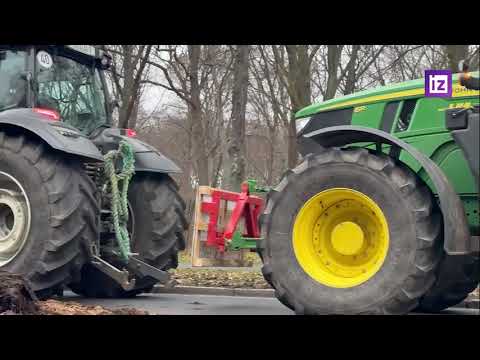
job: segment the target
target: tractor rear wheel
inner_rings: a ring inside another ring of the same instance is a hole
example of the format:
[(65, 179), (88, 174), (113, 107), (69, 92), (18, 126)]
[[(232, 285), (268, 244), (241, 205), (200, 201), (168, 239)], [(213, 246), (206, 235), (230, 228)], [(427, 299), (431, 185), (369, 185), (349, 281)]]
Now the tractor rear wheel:
[(321, 154), (307, 156), (304, 162), (286, 174), (278, 186), (270, 192), (261, 224), (264, 241), (259, 250), (264, 263), (262, 271), (267, 281), (271, 283), (279, 300), (298, 314), (404, 314), (417, 307), (419, 300), (431, 287), (435, 281), (435, 272), (442, 255), (440, 236), (441, 218), (435, 208), (430, 191), (407, 167), (382, 154), (376, 155), (364, 149), (327, 149)]
[[(188, 225), (185, 216), (185, 204), (178, 192), (178, 188), (174, 181), (167, 175), (163, 174), (140, 174), (133, 176), (128, 195), (131, 212), (131, 244), (132, 252), (137, 253), (142, 260), (163, 271), (178, 267), (178, 251), (185, 249), (185, 243), (184, 232)], [(137, 285), (132, 291), (125, 291), (113, 280), (92, 266), (88, 264), (83, 267), (81, 282), (69, 285), (73, 291), (84, 296), (102, 298), (118, 298), (133, 297), (141, 293), (150, 292), (157, 281), (149, 276), (135, 280)]]
[(22, 275), (30, 281), (32, 288), (39, 298), (46, 298), (58, 292), (63, 286), (79, 277), (82, 265), (87, 261), (90, 249), (89, 240), (96, 237), (98, 208), (95, 198), (95, 186), (85, 174), (81, 164), (66, 158), (64, 154), (53, 151), (40, 141), (28, 137), (23, 134), (0, 131), (0, 270)]
[(474, 255), (458, 256), (449, 256), (445, 254), (438, 271), (437, 280), (433, 287), (429, 290), (421, 300), (418, 310), (424, 312), (438, 312), (458, 304), (467, 298), (470, 293), (474, 291), (479, 284), (480, 278), (480, 257)]

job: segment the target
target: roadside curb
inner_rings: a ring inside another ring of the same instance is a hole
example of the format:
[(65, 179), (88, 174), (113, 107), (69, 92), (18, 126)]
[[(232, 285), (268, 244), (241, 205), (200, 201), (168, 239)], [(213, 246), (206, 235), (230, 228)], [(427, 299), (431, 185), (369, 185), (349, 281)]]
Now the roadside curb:
[(260, 289), (238, 288), (209, 287), (185, 286), (176, 286), (172, 288), (165, 288), (164, 286), (156, 285), (152, 291), (153, 293), (176, 294), (204, 295), (212, 295), (233, 296), (256, 297), (267, 297), (274, 298), (274, 289)]
[[(273, 289), (260, 289), (238, 288), (210, 287), (186, 286), (176, 286), (172, 288), (166, 288), (160, 285), (156, 285), (153, 290), (153, 293), (176, 294), (203, 295), (237, 296), (250, 297), (266, 297), (273, 298), (275, 297)], [(454, 307), (458, 307), (472, 309), (480, 309), (480, 299), (468, 299), (457, 305)]]

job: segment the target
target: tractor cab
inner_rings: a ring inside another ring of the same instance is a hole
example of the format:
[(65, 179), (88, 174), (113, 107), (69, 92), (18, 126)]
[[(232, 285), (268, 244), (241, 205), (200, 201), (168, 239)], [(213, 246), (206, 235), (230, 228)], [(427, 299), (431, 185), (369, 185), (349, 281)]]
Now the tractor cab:
[(54, 121), (61, 121), (80, 130), (84, 135), (89, 135), (96, 129), (110, 123), (108, 93), (103, 71), (110, 67), (110, 56), (91, 45), (47, 46), (0, 46), (0, 111), (16, 108), (31, 108)]

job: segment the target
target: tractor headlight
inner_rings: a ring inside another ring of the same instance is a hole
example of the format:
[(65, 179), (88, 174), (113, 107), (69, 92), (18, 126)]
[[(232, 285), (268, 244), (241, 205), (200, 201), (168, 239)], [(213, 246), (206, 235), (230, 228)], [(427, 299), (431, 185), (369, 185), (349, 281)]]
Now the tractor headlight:
[(306, 126), (310, 121), (311, 118), (309, 117), (305, 117), (307, 118), (303, 118), (296, 120), (296, 131), (298, 135)]

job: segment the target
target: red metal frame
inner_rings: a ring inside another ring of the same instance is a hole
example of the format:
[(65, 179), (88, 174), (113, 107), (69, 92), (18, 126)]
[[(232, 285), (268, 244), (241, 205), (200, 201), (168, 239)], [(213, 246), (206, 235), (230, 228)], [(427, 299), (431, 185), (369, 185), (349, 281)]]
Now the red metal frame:
[[(209, 221), (206, 246), (215, 246), (219, 252), (225, 252), (225, 245), (226, 241), (231, 240), (236, 229), (238, 223), (243, 216), (245, 223), (246, 233), (242, 236), (256, 238), (260, 237), (260, 232), (258, 224), (258, 220), (263, 208), (264, 202), (262, 198), (250, 195), (248, 183), (244, 183), (241, 187), (241, 193), (236, 193), (217, 189), (213, 190), (211, 196), (212, 198), (210, 202), (202, 202), (201, 207), (202, 212), (209, 214)], [(219, 232), (217, 228), (221, 200), (231, 201), (237, 203), (223, 232)]]

